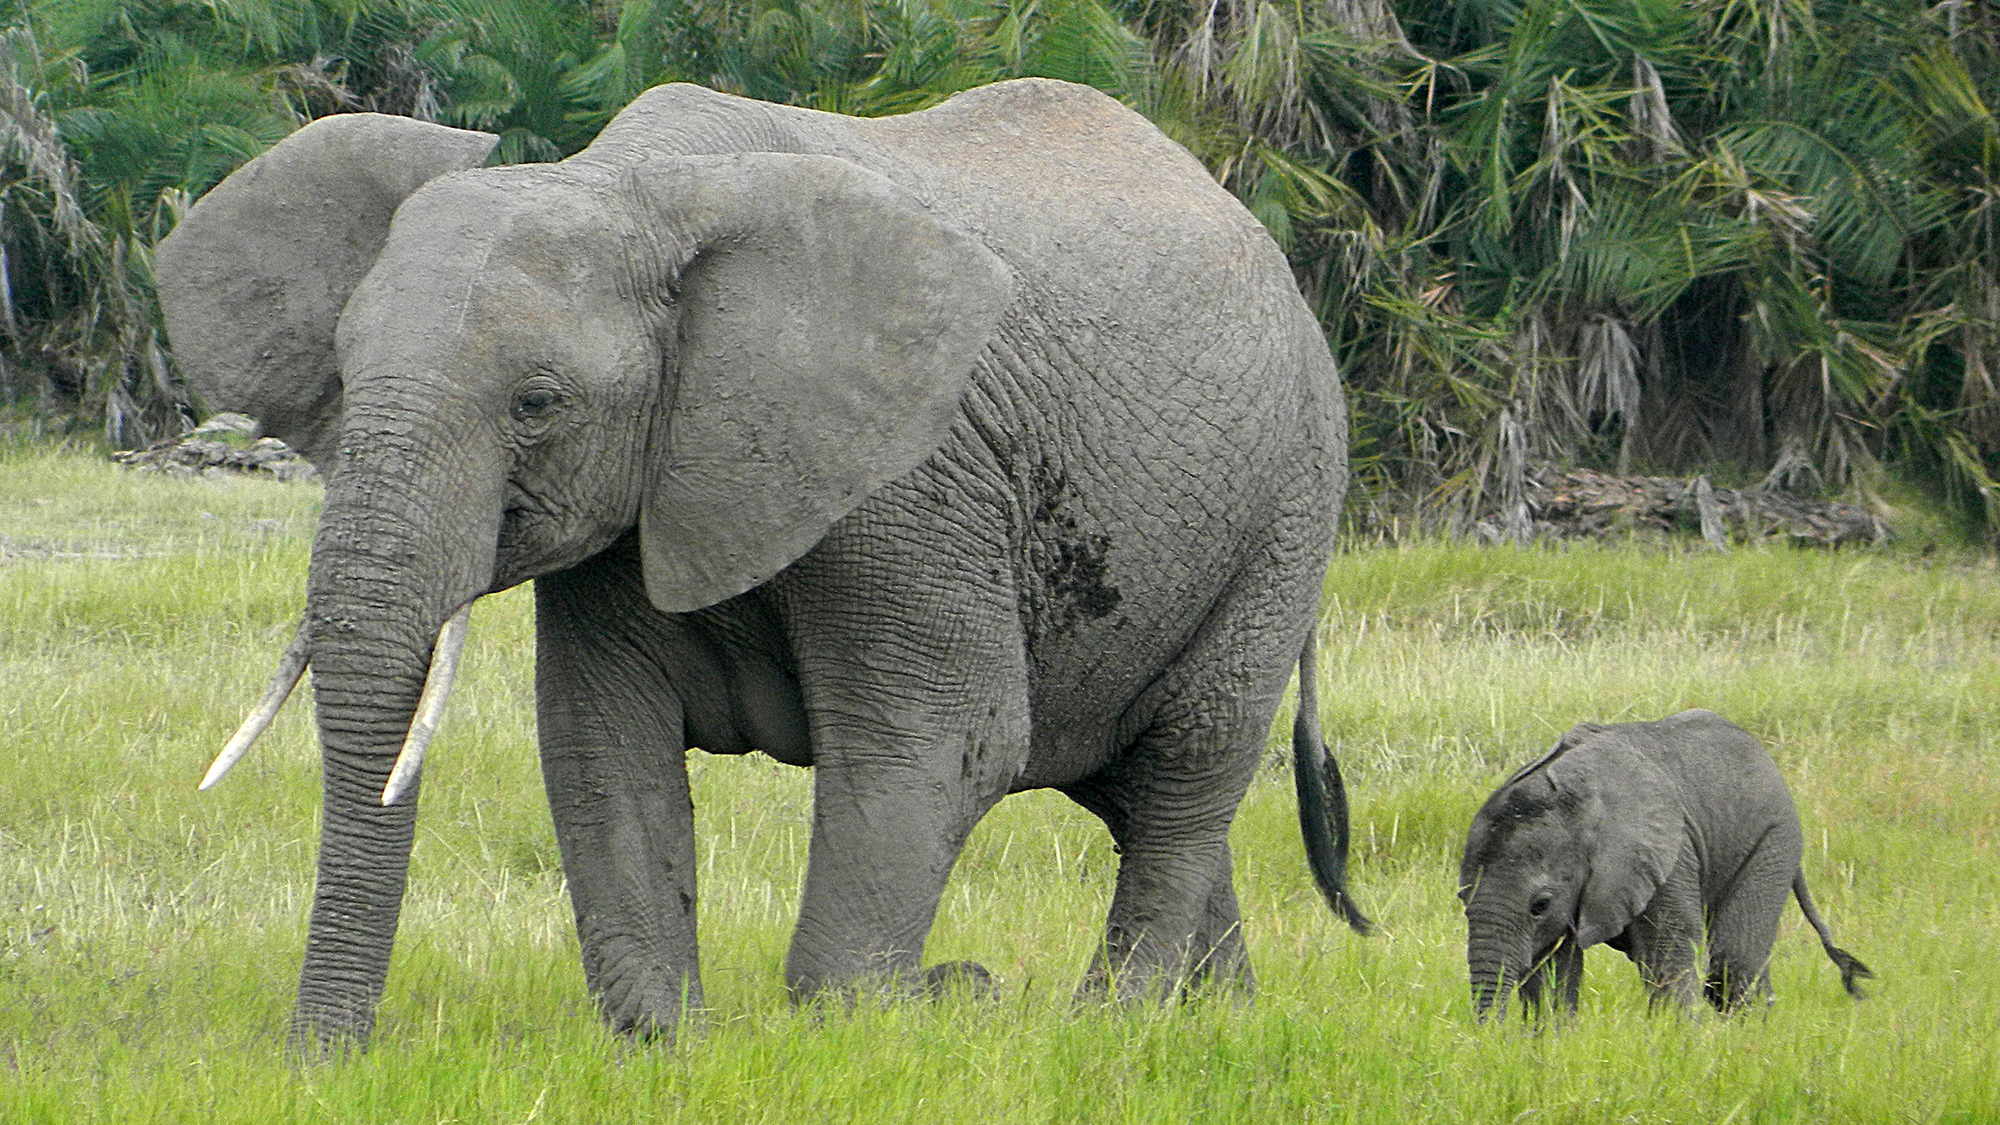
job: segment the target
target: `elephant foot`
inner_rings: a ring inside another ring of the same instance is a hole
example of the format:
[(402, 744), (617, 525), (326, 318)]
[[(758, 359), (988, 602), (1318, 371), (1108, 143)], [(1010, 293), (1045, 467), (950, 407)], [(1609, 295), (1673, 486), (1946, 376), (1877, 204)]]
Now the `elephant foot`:
[(672, 1049), (685, 1037), (699, 1038), (704, 1029), (701, 1012), (687, 1009), (676, 1019), (657, 1018), (650, 1014), (627, 1020), (606, 1020), (607, 1026), (612, 1033), (636, 1045)]
[(937, 964), (920, 971), (914, 968), (873, 973), (832, 986), (804, 987), (795, 982), (791, 987), (794, 1004), (830, 1011), (852, 1011), (857, 1005), (894, 1004), (917, 1000), (941, 1000), (948, 997), (963, 996), (982, 1001), (997, 998), (999, 989), (994, 977), (984, 966), (972, 961), (951, 961)]
[(299, 1063), (310, 1065), (329, 1063), (360, 1055), (367, 1051), (372, 1030), (372, 1019), (365, 1024), (351, 1026), (331, 1024), (296, 1015), (288, 1027), (285, 1042), (287, 1055)]
[(1072, 1009), (1079, 1012), (1094, 1007), (1226, 1003), (1240, 1009), (1251, 1009), (1257, 1004), (1254, 980), (1246, 973), (1236, 978), (1157, 971), (1148, 974), (1133, 973), (1087, 976), (1072, 993)]
[(999, 989), (992, 975), (984, 966), (972, 961), (960, 960), (933, 965), (922, 973), (923, 993), (933, 1000), (956, 994), (967, 995), (980, 1002), (997, 998)]
[(1256, 981), (1243, 948), (1239, 931), (1233, 928), (1219, 942), (1200, 937), (1179, 948), (1141, 940), (1118, 952), (1108, 943), (1098, 954), (1075, 991), (1075, 1002), (1079, 1007), (1092, 1003), (1169, 1003), (1225, 996), (1240, 1007), (1254, 1004)]

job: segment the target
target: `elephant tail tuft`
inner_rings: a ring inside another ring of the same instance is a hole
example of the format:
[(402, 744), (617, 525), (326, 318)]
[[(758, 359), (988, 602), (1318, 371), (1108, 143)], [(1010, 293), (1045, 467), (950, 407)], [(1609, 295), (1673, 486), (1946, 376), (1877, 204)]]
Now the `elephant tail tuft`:
[(1816, 931), (1827, 956), (1840, 970), (1844, 989), (1855, 999), (1865, 999), (1867, 994), (1858, 982), (1863, 979), (1873, 979), (1875, 975), (1866, 965), (1853, 955), (1835, 946), (1829, 929), (1817, 912), (1801, 870), (1795, 876), (1792, 887), (1795, 896), (1806, 918)]
[(1319, 729), (1316, 690), (1316, 654), (1314, 637), (1309, 633), (1299, 661), (1299, 700), (1293, 735), (1294, 769), (1300, 827), (1310, 869), (1319, 888), (1333, 911), (1358, 933), (1365, 936), (1372, 932), (1373, 924), (1357, 907), (1345, 883), (1350, 831), (1347, 797), (1338, 764), (1326, 748)]
[(1875, 975), (1865, 964), (1851, 954), (1829, 944), (1824, 947), (1828, 955), (1840, 969), (1844, 989), (1856, 999), (1865, 999), (1868, 995), (1859, 983), (1859, 979), (1872, 979)]

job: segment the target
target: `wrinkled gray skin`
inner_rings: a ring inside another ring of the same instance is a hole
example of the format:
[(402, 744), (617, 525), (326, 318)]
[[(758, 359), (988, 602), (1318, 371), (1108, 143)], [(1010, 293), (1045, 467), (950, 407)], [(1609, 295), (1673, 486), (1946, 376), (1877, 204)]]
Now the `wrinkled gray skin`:
[[(1539, 1012), (1544, 986), (1572, 1013), (1577, 1004), (1584, 950), (1601, 942), (1634, 960), (1655, 1004), (1667, 998), (1690, 1007), (1701, 997), (1726, 1014), (1754, 994), (1769, 995), (1767, 964), (1786, 895), (1794, 894), (1852, 995), (1862, 996), (1856, 979), (1873, 975), (1857, 959), (1836, 947), (1812, 903), (1800, 867), (1802, 839), (1798, 814), (1771, 757), (1753, 737), (1710, 711), (1690, 710), (1658, 721), (1602, 726), (1581, 723), (1492, 794), (1474, 818), (1459, 875), (1468, 926), (1468, 957), (1474, 1006), (1481, 1018), (1504, 1009), (1517, 988), (1528, 1014)], [(1709, 956), (1705, 975), (1697, 971), (1697, 949), (1705, 944)]]
[[(441, 622), (477, 596), (535, 578), (539, 749), (590, 985), (614, 1028), (669, 1033), (685, 1006), (699, 1008), (694, 837), (684, 751), (759, 752), (816, 770), (808, 872), (785, 975), (801, 997), (870, 983), (912, 988), (943, 884), (971, 827), (1004, 794), (1051, 786), (1104, 819), (1122, 859), (1089, 992), (1135, 995), (1215, 976), (1249, 983), (1226, 837), (1293, 663), (1305, 648), (1344, 490), (1345, 418), (1334, 363), (1272, 240), (1192, 159), (1135, 114), (1082, 87), (1031, 79), (977, 90), (905, 118), (856, 120), (669, 85), (643, 95), (588, 150), (560, 164), (481, 168), (493, 137), (373, 114), (333, 117), (304, 128), (206, 196), (156, 254), (156, 273), (177, 356), (213, 405), (251, 412), (330, 474), (306, 606), (324, 760), (324, 833), (293, 1034), (306, 1046), (365, 1038), (387, 972), (417, 804), (379, 805)], [(1327, 789), (1308, 840), (1344, 865), (1345, 800), (1309, 721), (1299, 751)]]

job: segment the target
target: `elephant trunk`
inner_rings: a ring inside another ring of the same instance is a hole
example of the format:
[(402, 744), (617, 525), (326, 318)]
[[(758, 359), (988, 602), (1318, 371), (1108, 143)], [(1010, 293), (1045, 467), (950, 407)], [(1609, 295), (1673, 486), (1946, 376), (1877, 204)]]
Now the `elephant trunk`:
[[(417, 711), (441, 626), (490, 584), (499, 519), (498, 488), (489, 514), (466, 500), (463, 477), (377, 430), (362, 437), (349, 432), (341, 470), (332, 477), (314, 546), (306, 615), (323, 758), (323, 814), (315, 893), (291, 1036), (295, 1047), (314, 1053), (367, 1042), (385, 980), (406, 882), (416, 815), (416, 785), (407, 786), (403, 799), (384, 806), (384, 791)], [(414, 477), (409, 468), (426, 465), (433, 470)]]
[[(325, 652), (313, 669), (323, 745), (323, 813), (315, 892), (292, 1029), (294, 1045), (318, 1052), (345, 1038), (362, 1045), (370, 1034), (400, 913), (414, 828), (416, 802), (410, 798), (385, 808), (379, 799), (402, 739), (400, 726), (414, 710), (417, 686), (405, 687), (402, 677), (355, 670), (360, 661), (350, 653)], [(407, 665), (410, 653), (384, 663)], [(421, 671), (411, 683), (421, 685)]]
[(1476, 1016), (1482, 1023), (1490, 1017), (1501, 1019), (1505, 1018), (1511, 996), (1520, 984), (1520, 976), (1505, 964), (1491, 961), (1474, 961), (1470, 980)]
[(1522, 984), (1525, 968), (1516, 948), (1519, 943), (1499, 932), (1499, 923), (1491, 920), (1482, 921), (1475, 912), (1469, 912), (1468, 960), (1473, 1004), (1477, 1018), (1483, 1022), (1490, 1016), (1504, 1019), (1513, 994)]

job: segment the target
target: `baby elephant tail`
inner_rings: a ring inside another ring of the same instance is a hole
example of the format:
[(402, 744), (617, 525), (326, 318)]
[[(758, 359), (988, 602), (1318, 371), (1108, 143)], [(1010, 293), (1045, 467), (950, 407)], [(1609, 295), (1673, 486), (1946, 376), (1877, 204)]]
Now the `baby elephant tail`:
[(1827, 955), (1840, 970), (1843, 986), (1850, 995), (1857, 999), (1865, 998), (1866, 994), (1858, 982), (1862, 979), (1872, 979), (1875, 975), (1865, 964), (1851, 954), (1835, 946), (1829, 928), (1819, 915), (1809, 894), (1803, 872), (1799, 871), (1794, 877), (1792, 890), (1806, 918), (1816, 931)]
[(1294, 768), (1300, 826), (1308, 861), (1316, 883), (1332, 909), (1358, 933), (1367, 936), (1372, 930), (1372, 922), (1357, 908), (1345, 884), (1349, 844), (1349, 813), (1344, 785), (1336, 762), (1326, 748), (1319, 729), (1316, 690), (1316, 653), (1314, 637), (1309, 634), (1300, 657), (1298, 707), (1293, 734)]

